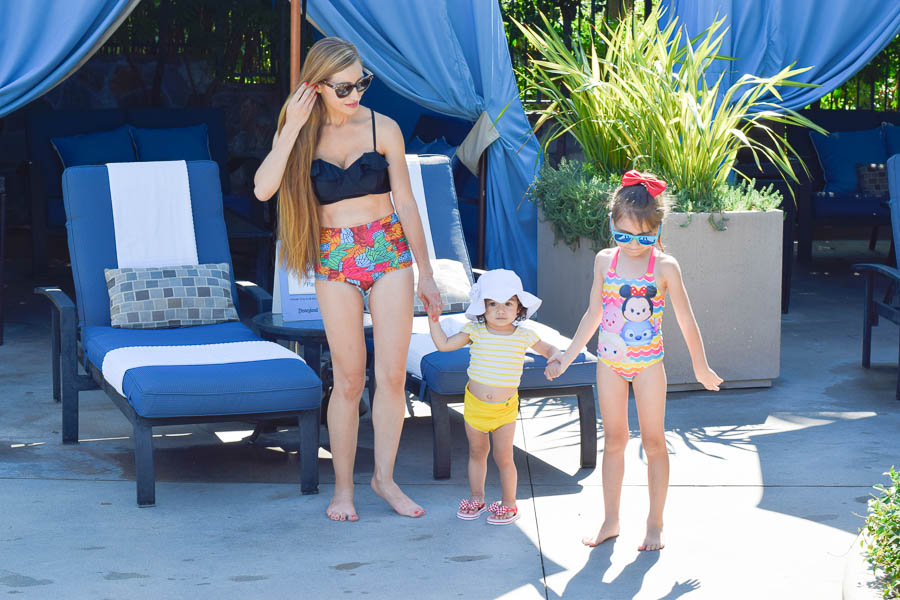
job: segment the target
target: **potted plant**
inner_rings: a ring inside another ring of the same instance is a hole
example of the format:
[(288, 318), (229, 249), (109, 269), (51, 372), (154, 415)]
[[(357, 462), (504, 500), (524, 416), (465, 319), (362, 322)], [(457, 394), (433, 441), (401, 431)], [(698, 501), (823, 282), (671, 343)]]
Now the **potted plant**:
[[(564, 163), (555, 169), (546, 165), (530, 194), (541, 209), (538, 238), (538, 293), (544, 300), (541, 319), (567, 332), (574, 330), (587, 302), (593, 248), (610, 245), (600, 230), (607, 226), (606, 201), (622, 172), (630, 168), (651, 171), (668, 181), (672, 212), (663, 227), (662, 244), (679, 260), (711, 361), (730, 387), (767, 386), (779, 375), (782, 212), (776, 209), (782, 199), (770, 190), (758, 191), (731, 168), (740, 149), (748, 151), (759, 166), (762, 161), (774, 164), (786, 180), (798, 181), (792, 162), (806, 167), (785, 140), (770, 125), (778, 123), (821, 129), (799, 114), (765, 101), (764, 94), (784, 85), (801, 85), (790, 78), (806, 70), (787, 67), (769, 78), (745, 74), (720, 94), (721, 76), (709, 83), (710, 68), (724, 60), (720, 55), (723, 19), (717, 21), (694, 39), (686, 39), (675, 18), (663, 26), (658, 8), (643, 20), (627, 17), (615, 26), (605, 24), (594, 30), (589, 50), (577, 45), (570, 50), (544, 17), (545, 30), (518, 24), (538, 55), (528, 66), (525, 79), (548, 101), (533, 129), (550, 126), (543, 145), (570, 133), (583, 151), (586, 167)], [(667, 375), (672, 390), (697, 388), (687, 350), (672, 313), (664, 318)], [(565, 202), (564, 193), (580, 186), (597, 188), (579, 198), (574, 206)], [(591, 252), (577, 259), (569, 248)], [(588, 243), (573, 242), (576, 233)], [(569, 247), (557, 246), (561, 238)]]

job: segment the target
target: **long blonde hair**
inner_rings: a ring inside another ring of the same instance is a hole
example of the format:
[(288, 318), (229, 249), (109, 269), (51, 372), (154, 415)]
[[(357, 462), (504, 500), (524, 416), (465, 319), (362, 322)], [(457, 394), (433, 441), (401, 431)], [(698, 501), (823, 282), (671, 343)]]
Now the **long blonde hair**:
[[(326, 111), (322, 100), (317, 99), (307, 120), (301, 129), (289, 156), (279, 188), (278, 236), (281, 241), (281, 262), (290, 272), (305, 273), (309, 271), (317, 257), (320, 234), (316, 200), (312, 187), (310, 169), (319, 138)], [(334, 37), (326, 37), (312, 45), (300, 73), (299, 81), (317, 84), (358, 62), (362, 62), (355, 46), (346, 40)], [(297, 89), (288, 96), (279, 113), (277, 128), (279, 136), (285, 124), (287, 107)]]

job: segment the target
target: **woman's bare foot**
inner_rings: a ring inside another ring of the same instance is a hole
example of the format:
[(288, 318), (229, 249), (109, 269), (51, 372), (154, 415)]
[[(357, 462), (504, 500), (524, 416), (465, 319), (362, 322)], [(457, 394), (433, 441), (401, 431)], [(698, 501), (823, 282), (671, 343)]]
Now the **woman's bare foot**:
[(328, 518), (334, 521), (349, 521), (353, 522), (358, 521), (358, 516), (353, 501), (353, 492), (340, 492), (336, 491), (326, 511)]
[(602, 525), (597, 534), (593, 536), (586, 536), (582, 538), (582, 543), (587, 546), (594, 547), (610, 539), (616, 538), (619, 534), (619, 525), (618, 521), (612, 521), (606, 520)]
[(419, 517), (425, 514), (425, 510), (409, 498), (397, 485), (393, 480), (387, 481), (380, 481), (374, 475), (370, 484), (374, 492), (383, 499), (400, 515), (415, 518)]
[(665, 547), (661, 540), (662, 530), (662, 525), (652, 524), (648, 523), (644, 541), (638, 548), (639, 551), (655, 551), (660, 550)]

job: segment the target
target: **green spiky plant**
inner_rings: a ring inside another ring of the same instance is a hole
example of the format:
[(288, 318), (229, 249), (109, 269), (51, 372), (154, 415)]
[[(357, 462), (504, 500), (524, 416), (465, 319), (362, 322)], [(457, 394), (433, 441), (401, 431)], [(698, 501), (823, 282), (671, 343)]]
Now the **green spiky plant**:
[(725, 29), (720, 18), (694, 39), (687, 39), (675, 18), (663, 25), (658, 7), (643, 20), (627, 17), (615, 25), (604, 24), (594, 29), (589, 50), (577, 45), (570, 50), (542, 14), (544, 30), (516, 23), (537, 53), (525, 72), (528, 84), (549, 100), (534, 127), (535, 132), (545, 124), (553, 127), (544, 140), (545, 146), (569, 131), (584, 150), (585, 158), (601, 173), (619, 173), (629, 168), (653, 171), (667, 180), (675, 194), (675, 211), (716, 213), (735, 208), (733, 198), (728, 209), (723, 205), (721, 189), (728, 184), (738, 150), (748, 149), (757, 165), (764, 161), (773, 163), (786, 181), (798, 181), (791, 158), (805, 170), (805, 165), (783, 135), (772, 128), (771, 123), (801, 126), (825, 133), (820, 127), (793, 111), (764, 100), (767, 92), (779, 99), (778, 86), (809, 86), (790, 79), (808, 69), (789, 66), (769, 78), (744, 74), (720, 95), (724, 72), (710, 85), (705, 74), (717, 61), (726, 59), (719, 54)]

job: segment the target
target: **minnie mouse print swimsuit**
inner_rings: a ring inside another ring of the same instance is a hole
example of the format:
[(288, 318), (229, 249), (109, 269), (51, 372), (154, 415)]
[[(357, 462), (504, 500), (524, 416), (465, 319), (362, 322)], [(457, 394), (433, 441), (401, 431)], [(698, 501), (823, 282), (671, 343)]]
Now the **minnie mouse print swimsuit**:
[(604, 279), (602, 291), (603, 305), (603, 316), (598, 345), (598, 353), (601, 361), (626, 381), (632, 381), (635, 375), (647, 367), (663, 360), (662, 316), (665, 304), (665, 297), (655, 284), (654, 269), (657, 250), (653, 247), (645, 275), (636, 279), (627, 280), (618, 276), (616, 269), (620, 250), (617, 248)]

